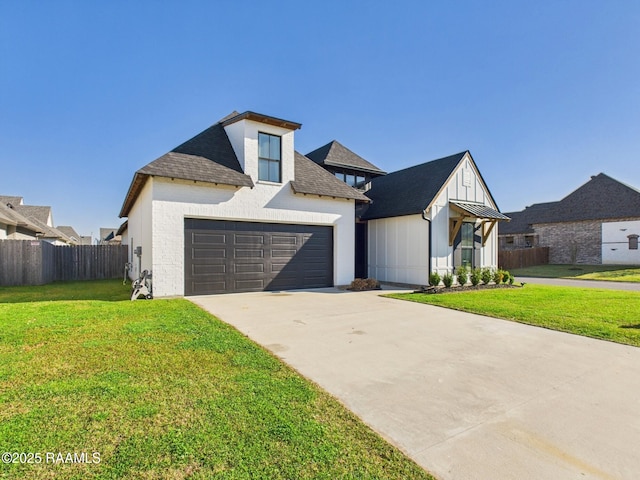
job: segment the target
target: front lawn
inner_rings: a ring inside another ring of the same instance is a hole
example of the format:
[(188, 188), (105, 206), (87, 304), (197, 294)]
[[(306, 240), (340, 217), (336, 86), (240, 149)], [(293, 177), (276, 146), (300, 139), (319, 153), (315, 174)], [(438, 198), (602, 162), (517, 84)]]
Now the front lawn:
[(603, 280), (625, 282), (640, 282), (640, 266), (587, 265), (540, 265), (519, 269), (514, 269), (510, 272), (516, 276), (525, 277), (558, 278), (563, 278), (593, 280)]
[[(358, 420), (336, 400), (235, 330), (184, 299), (128, 302), (129, 288), (116, 281), (52, 284), (41, 287), (0, 288), (0, 452), (31, 452), (32, 464), (0, 464), (0, 478), (116, 479), (121, 478), (172, 479), (194, 478), (201, 479), (424, 479), (433, 478)], [(63, 463), (74, 455), (85, 463)]]
[(390, 297), (445, 307), (524, 323), (595, 338), (636, 346), (640, 346), (640, 292), (551, 286), (527, 284), (522, 288), (470, 291), (447, 294), (391, 294)]

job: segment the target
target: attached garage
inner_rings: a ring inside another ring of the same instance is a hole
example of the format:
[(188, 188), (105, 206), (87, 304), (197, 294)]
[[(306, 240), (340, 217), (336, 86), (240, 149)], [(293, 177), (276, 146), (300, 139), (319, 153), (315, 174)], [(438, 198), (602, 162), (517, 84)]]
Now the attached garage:
[(199, 219), (185, 219), (185, 295), (195, 295), (292, 289), (329, 287), (333, 285), (333, 226), (298, 225)]

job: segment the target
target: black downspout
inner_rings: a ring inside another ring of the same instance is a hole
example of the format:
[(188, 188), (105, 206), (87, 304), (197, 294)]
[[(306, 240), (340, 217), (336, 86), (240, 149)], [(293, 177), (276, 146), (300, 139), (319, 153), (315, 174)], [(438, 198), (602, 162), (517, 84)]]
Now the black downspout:
[(432, 221), (425, 216), (425, 212), (423, 210), (422, 215), (423, 220), (427, 221), (428, 223), (428, 228), (429, 232), (428, 237), (429, 237), (428, 252), (428, 275), (430, 276), (432, 272)]

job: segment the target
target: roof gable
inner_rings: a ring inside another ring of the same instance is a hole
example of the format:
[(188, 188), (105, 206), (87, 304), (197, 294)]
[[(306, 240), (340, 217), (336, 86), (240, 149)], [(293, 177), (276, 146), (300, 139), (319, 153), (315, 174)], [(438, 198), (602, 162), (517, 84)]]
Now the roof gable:
[(338, 142), (334, 140), (327, 144), (307, 154), (306, 157), (309, 158), (319, 165), (332, 166), (350, 168), (367, 172), (381, 175), (386, 173), (374, 165), (347, 148)]
[(365, 195), (348, 185), (331, 174), (305, 156), (296, 151), (294, 152), (295, 166), (295, 180), (291, 182), (291, 186), (295, 193), (308, 194), (358, 200), (369, 202), (369, 199)]
[(365, 195), (371, 199), (372, 203), (362, 216), (363, 220), (415, 214), (420, 213), (426, 209), (438, 195), (456, 168), (469, 151), (465, 151), (456, 154), (394, 172), (375, 178), (371, 182), (371, 188)]
[(0, 203), (3, 205), (11, 204), (12, 206), (23, 205), (23, 197), (17, 196), (0, 196)]

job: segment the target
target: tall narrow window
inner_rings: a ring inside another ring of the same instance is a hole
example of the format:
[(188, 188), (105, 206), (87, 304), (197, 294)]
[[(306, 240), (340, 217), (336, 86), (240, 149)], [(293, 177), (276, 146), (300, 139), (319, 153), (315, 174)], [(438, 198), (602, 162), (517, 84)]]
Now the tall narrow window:
[(461, 233), (461, 262), (462, 266), (472, 268), (473, 266), (474, 238), (474, 224), (466, 222), (462, 224)]
[(639, 235), (635, 234), (633, 234), (628, 236), (629, 242), (629, 249), (632, 250), (637, 250), (638, 248), (638, 243)]
[(258, 133), (259, 153), (259, 166), (258, 179), (260, 180), (281, 183), (281, 138), (277, 136), (263, 133)]

